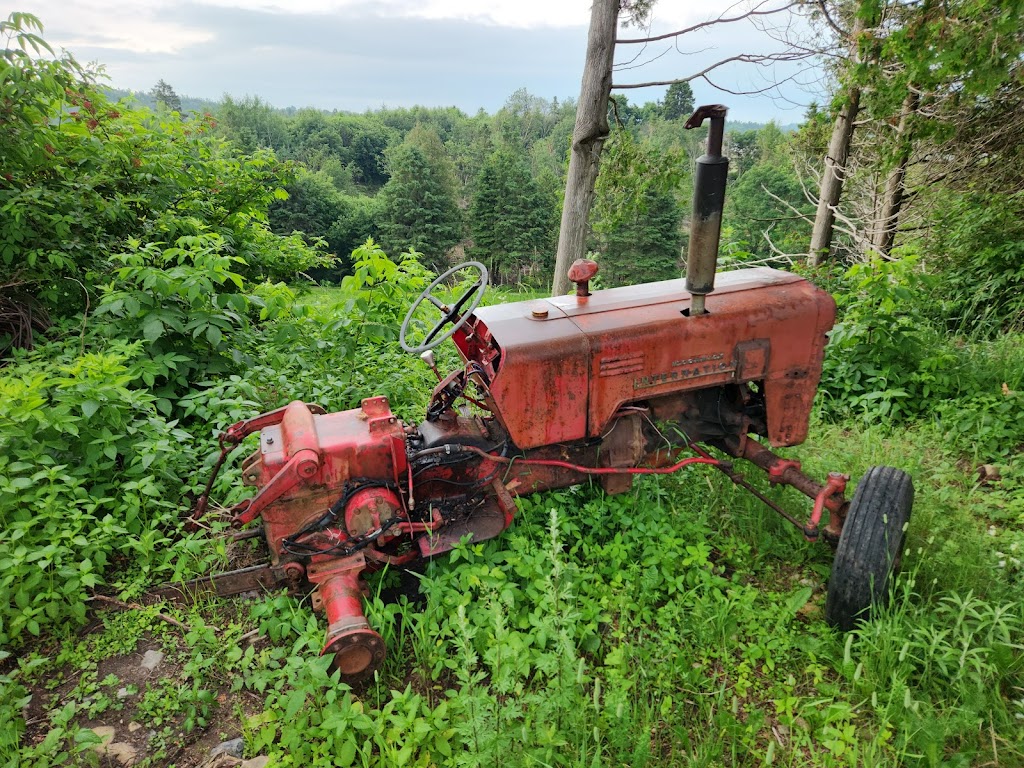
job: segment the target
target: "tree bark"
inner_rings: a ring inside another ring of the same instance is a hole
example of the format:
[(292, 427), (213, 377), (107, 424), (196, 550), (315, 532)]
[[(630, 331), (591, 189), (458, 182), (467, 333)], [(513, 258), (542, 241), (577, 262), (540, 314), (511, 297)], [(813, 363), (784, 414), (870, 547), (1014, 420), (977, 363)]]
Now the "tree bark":
[(612, 81), (616, 26), (620, 0), (593, 0), (586, 56), (569, 163), (552, 287), (552, 296), (564, 295), (568, 289), (567, 271), (572, 262), (585, 256), (586, 240), (590, 210), (592, 205), (602, 146), (609, 133), (607, 113)]
[[(847, 171), (847, 165), (854, 129), (854, 122), (859, 111), (861, 91), (859, 86), (851, 82), (847, 87), (846, 99), (835, 120), (821, 179), (817, 209), (807, 262), (810, 267), (818, 266), (830, 256), (836, 210), (841, 198)], [(849, 65), (851, 71), (858, 61), (858, 41), (866, 26), (863, 15), (859, 12), (864, 10), (865, 0), (860, 0), (858, 13), (849, 37), (850, 60)]]
[(811, 237), (808, 265), (814, 267), (820, 264), (830, 256), (836, 208), (841, 198), (856, 115), (859, 109), (860, 88), (856, 86), (849, 86), (846, 99), (835, 120), (821, 180), (817, 210)]
[(888, 175), (884, 192), (873, 231), (872, 242), (876, 250), (883, 256), (888, 256), (893, 248), (898, 227), (904, 196), (906, 171), (909, 163), (912, 147), (911, 134), (909, 122), (918, 104), (917, 92), (910, 90), (906, 96), (902, 105), (896, 137), (898, 144), (898, 153), (895, 165)]

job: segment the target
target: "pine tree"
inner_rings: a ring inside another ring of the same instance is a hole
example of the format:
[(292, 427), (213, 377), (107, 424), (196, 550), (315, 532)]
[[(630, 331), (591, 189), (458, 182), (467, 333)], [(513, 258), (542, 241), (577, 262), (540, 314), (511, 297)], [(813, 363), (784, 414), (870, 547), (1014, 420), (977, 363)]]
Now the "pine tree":
[(522, 157), (505, 148), (494, 153), (486, 162), (476, 182), (476, 191), (470, 209), (470, 225), (476, 256), (488, 262), (497, 282), (517, 282), (527, 275), (535, 273), (546, 278), (550, 270), (557, 224), (554, 201), (547, 200)]
[(680, 211), (671, 192), (652, 188), (643, 193), (641, 199), (642, 208), (632, 220), (603, 234), (601, 241), (601, 253), (598, 259), (602, 272), (602, 279), (605, 286), (633, 285), (651, 281), (678, 278), (681, 273), (682, 258), (680, 228)]
[(426, 263), (435, 268), (444, 264), (444, 256), (461, 238), (461, 214), (453, 195), (441, 172), (429, 162), (419, 149), (408, 144), (402, 144), (392, 151), (389, 156), (391, 177), (380, 193), (381, 217), (381, 237), (386, 250), (397, 252), (411, 247), (424, 254)]
[(160, 79), (150, 92), (151, 96), (160, 104), (163, 104), (168, 110), (180, 113), (182, 112), (182, 106), (180, 98), (175, 91), (172, 86), (162, 79)]
[(663, 117), (667, 120), (687, 119), (694, 109), (694, 96), (690, 84), (686, 82), (671, 84), (666, 93), (663, 104)]

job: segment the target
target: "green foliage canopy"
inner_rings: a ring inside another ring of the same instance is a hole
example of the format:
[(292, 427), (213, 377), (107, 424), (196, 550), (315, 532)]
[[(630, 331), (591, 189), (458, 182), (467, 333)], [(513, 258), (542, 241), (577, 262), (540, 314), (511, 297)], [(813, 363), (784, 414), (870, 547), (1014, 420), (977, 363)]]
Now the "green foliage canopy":
[(488, 263), (497, 282), (519, 282), (529, 275), (536, 275), (545, 282), (552, 266), (554, 242), (557, 231), (554, 204), (546, 198), (521, 155), (508, 148), (503, 148), (489, 157), (477, 179), (469, 214), (470, 227), (474, 243), (473, 254)]
[(462, 216), (451, 190), (451, 185), (441, 169), (431, 164), (421, 150), (409, 144), (402, 144), (393, 150), (389, 156), (391, 177), (380, 193), (381, 218), (380, 229), (384, 245), (391, 250), (413, 249), (424, 254), (429, 264), (436, 266), (443, 264), (446, 253), (461, 239)]
[(603, 284), (610, 286), (623, 285), (679, 277), (682, 258), (681, 212), (675, 198), (675, 192), (682, 176), (683, 164), (677, 150), (666, 155), (636, 140), (626, 131), (617, 131), (605, 146), (605, 155), (595, 191), (594, 222), (594, 237)]

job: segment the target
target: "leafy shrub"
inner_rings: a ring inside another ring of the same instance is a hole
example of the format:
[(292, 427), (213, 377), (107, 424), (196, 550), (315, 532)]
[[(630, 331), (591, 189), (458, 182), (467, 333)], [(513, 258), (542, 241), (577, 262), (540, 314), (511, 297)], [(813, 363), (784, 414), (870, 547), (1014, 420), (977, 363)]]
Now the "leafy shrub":
[(1021, 451), (1024, 447), (1024, 420), (1020, 417), (1024, 409), (1024, 395), (1007, 389), (1006, 393), (979, 393), (940, 403), (934, 408), (937, 425), (959, 445), (971, 447), (974, 456), (987, 460)]
[(1009, 455), (1024, 443), (1024, 433), (1019, 416), (1024, 375), (1024, 349), (1012, 335), (993, 340), (946, 337), (933, 324), (929, 295), (935, 279), (921, 272), (918, 259), (910, 254), (897, 262), (876, 261), (852, 266), (839, 280), (828, 276), (839, 306), (839, 317), (827, 347), (820, 390), (823, 412), (834, 418), (856, 417), (868, 422), (894, 423), (929, 416), (947, 439), (960, 450), (986, 460)]
[(412, 302), (433, 278), (434, 274), (420, 263), (421, 254), (413, 250), (406, 251), (395, 261), (387, 257), (383, 250), (371, 238), (353, 252), (353, 274), (343, 279), (342, 288), (353, 295), (351, 308), (358, 311), (360, 319), (357, 328), (362, 336), (369, 338), (395, 340), (400, 323)]
[(908, 418), (921, 412), (927, 397), (941, 396), (950, 390), (949, 371), (925, 362), (933, 339), (923, 318), (921, 288), (925, 279), (915, 258), (908, 256), (898, 261), (875, 260), (851, 266), (844, 276), (842, 291), (835, 294), (840, 313), (827, 348), (822, 379), (825, 409), (832, 413), (857, 415), (867, 420)]
[(261, 319), (271, 319), (288, 303), (280, 301), (280, 295), (263, 289), (269, 301), (242, 293), (247, 284), (238, 270), (244, 263), (240, 257), (231, 255), (223, 238), (215, 234), (180, 236), (170, 248), (155, 242), (145, 244), (133, 239), (128, 244), (129, 250), (114, 257), (114, 262), (122, 265), (115, 271), (115, 281), (106, 287), (95, 317), (113, 319), (106, 331), (123, 338), (148, 342), (146, 348), (154, 360), (166, 359), (167, 354), (173, 355), (173, 364), (159, 371), (162, 387), (158, 390), (162, 397), (171, 398), (189, 390), (196, 370), (201, 369), (209, 375), (225, 374), (243, 360), (235, 335), (249, 326), (249, 314), (255, 302)]
[[(211, 133), (216, 122), (208, 115), (182, 120), (175, 114), (157, 114), (125, 104), (111, 104), (94, 82), (96, 78), (67, 55), (48, 61), (34, 59), (28, 52), (49, 53), (46, 43), (31, 30), (41, 28), (37, 20), (25, 14), (14, 14), (0, 25), (0, 36), (10, 36), (14, 43), (0, 55), (0, 90), (3, 114), (0, 156), (0, 301), (18, 308), (38, 304), (60, 317), (88, 309), (97, 287), (109, 283), (111, 270), (152, 296), (151, 304), (121, 305), (115, 316), (138, 319), (152, 341), (171, 320), (153, 313), (172, 295), (192, 309), (204, 285), (182, 273), (189, 265), (202, 268), (219, 293), (225, 293), (221, 276), (237, 275), (251, 281), (291, 279), (300, 271), (325, 263), (325, 257), (295, 234), (280, 238), (270, 232), (266, 211), (271, 202), (287, 195), (281, 187), (293, 171), (265, 150), (244, 156)], [(217, 317), (200, 318), (197, 324), (179, 332), (208, 336), (210, 346), (219, 347), (217, 336), (226, 330), (224, 311), (243, 312), (243, 306), (215, 306)], [(0, 329), (0, 350), (18, 339), (32, 340), (23, 328)], [(140, 273), (141, 268), (169, 271), (166, 280), (180, 282), (170, 290), (156, 272)], [(231, 264), (230, 274), (224, 262), (215, 268), (214, 255)]]
[(184, 477), (191, 471), (195, 458), (192, 436), (157, 411), (157, 396), (136, 386), (149, 372), (139, 344), (119, 341), (82, 355), (76, 344), (49, 344), (22, 358), (0, 374), (0, 527), (6, 532), (0, 543), (0, 643), (16, 642), (26, 631), (38, 635), (44, 625), (68, 619), (84, 621), (86, 596), (94, 588), (106, 582), (112, 565), (121, 556), (133, 558), (135, 568), (143, 574), (165, 570), (176, 556), (181, 570), (195, 562), (185, 556), (188, 542), (173, 550), (164, 532), (176, 527)]
[(932, 207), (941, 213), (941, 225), (933, 227), (935, 241), (929, 248), (936, 255), (934, 267), (943, 277), (933, 297), (934, 315), (951, 329), (976, 336), (992, 336), (1002, 330), (1024, 328), (1024, 229), (1024, 192), (996, 195), (979, 193), (948, 196)]

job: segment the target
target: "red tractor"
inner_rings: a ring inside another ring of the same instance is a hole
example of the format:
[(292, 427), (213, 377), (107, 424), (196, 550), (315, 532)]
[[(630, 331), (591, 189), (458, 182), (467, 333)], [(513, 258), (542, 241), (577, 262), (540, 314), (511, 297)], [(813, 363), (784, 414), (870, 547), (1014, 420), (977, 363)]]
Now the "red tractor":
[[(875, 466), (861, 480), (851, 502), (844, 496), (848, 477), (834, 471), (822, 483), (803, 474), (798, 461), (781, 458), (767, 448), (803, 443), (836, 305), (829, 295), (795, 274), (761, 267), (714, 275), (728, 161), (721, 154), (725, 107), (701, 107), (687, 126), (711, 119), (707, 154), (698, 160), (687, 278), (590, 292), (597, 265), (584, 259), (571, 266), (575, 295), (480, 308), (488, 271), (479, 263), (463, 264), (439, 276), (414, 302), (401, 328), (401, 346), (422, 356), (435, 371), (431, 349), (451, 338), (465, 364), (438, 380), (422, 423), (402, 424), (382, 396), (366, 398), (358, 408), (333, 414), (301, 401), (232, 426), (222, 436), (222, 459), (249, 434), (260, 432), (259, 449), (242, 464), (243, 481), (257, 492), (232, 510), (237, 527), (261, 519), (271, 564), (213, 577), (213, 588), (224, 594), (260, 586), (287, 585), (312, 591), (313, 606), (326, 612), (328, 627), (322, 654), (332, 654), (345, 680), (372, 674), (385, 657), (384, 643), (362, 614), (363, 573), (445, 554), (467, 535), (475, 542), (495, 537), (514, 522), (517, 496), (599, 480), (607, 494), (628, 491), (636, 475), (673, 473), (693, 464), (712, 465), (798, 526), (809, 540), (824, 540), (836, 550), (825, 610), (827, 621), (844, 630), (886, 597), (900, 557), (913, 497), (912, 480), (900, 470)], [(766, 472), (771, 483), (792, 486), (814, 501), (806, 523), (795, 519), (743, 479), (733, 459), (741, 459)], [(474, 284), (452, 303), (438, 297), (438, 287), (466, 269), (475, 273)], [(423, 325), (423, 311), (437, 312), (436, 320)]]

